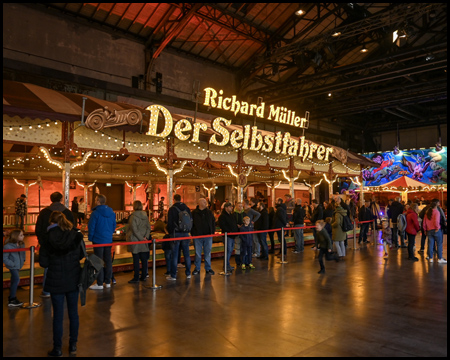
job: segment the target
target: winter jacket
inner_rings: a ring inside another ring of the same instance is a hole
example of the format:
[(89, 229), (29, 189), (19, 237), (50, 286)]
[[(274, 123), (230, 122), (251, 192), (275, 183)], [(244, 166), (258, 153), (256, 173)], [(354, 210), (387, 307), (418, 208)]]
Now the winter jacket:
[(340, 206), (338, 206), (335, 210), (335, 211), (332, 218), (332, 240), (335, 241), (345, 241), (346, 239), (346, 234), (342, 229), (343, 220), (344, 216), (347, 216), (347, 211)]
[(254, 225), (255, 230), (268, 230), (269, 228), (269, 215), (266, 208), (262, 208), (264, 209), (260, 212), (260, 216)]
[[(22, 268), (25, 261), (25, 251), (20, 251), (22, 252), (7, 252), (3, 253), (3, 262), (5, 265), (7, 269), (14, 269), (19, 270)], [(6, 243), (3, 248), (5, 250), (9, 250), (13, 249), (24, 248), (24, 244), (20, 245), (19, 245), (15, 243)]]
[(241, 245), (252, 246), (253, 242), (253, 234), (251, 234), (247, 233), (254, 230), (252, 225), (250, 223), (248, 227), (244, 225), (238, 230), (242, 233), (239, 236), (241, 240)]
[(198, 206), (192, 211), (193, 225), (191, 232), (191, 236), (204, 235), (211, 235), (215, 233), (215, 219), (213, 213), (207, 208), (200, 210)]
[(192, 219), (192, 215), (190, 210), (188, 206), (182, 202), (176, 202), (169, 208), (168, 215), (168, 220), (167, 229), (170, 236), (173, 236), (176, 230), (178, 225), (179, 215), (179, 211), (177, 211), (177, 209), (181, 211), (187, 211), (188, 213), (191, 217)]
[(441, 228), (440, 225), (440, 214), (439, 210), (435, 209), (433, 209), (432, 213), (432, 217), (433, 218), (429, 219), (426, 213), (423, 219), (423, 227), (425, 231), (435, 230), (439, 230)]
[(319, 220), (323, 220), (323, 209), (322, 205), (319, 204), (313, 211), (312, 215), (311, 216), (311, 223), (314, 224)]
[(370, 210), (370, 208), (368, 208), (363, 205), (360, 209), (358, 217), (359, 222), (360, 221), (367, 221), (372, 220), (372, 214)]
[(332, 242), (330, 237), (326, 229), (324, 228), (319, 232), (317, 232), (318, 246), (320, 248), (325, 250), (332, 249)]
[(55, 224), (50, 226), (47, 234), (44, 239), (40, 249), (39, 260), (41, 267), (48, 268), (47, 276), (44, 288), (44, 292), (57, 293), (64, 293), (77, 290), (81, 271), (80, 260), (85, 256), (81, 246), (83, 239), (82, 233), (74, 229), (64, 231)]
[(42, 240), (47, 233), (47, 229), (50, 224), (49, 222), (50, 216), (53, 211), (59, 211), (63, 213), (70, 222), (74, 223), (73, 213), (60, 202), (54, 202), (49, 206), (41, 210), (36, 221), (35, 232), (38, 239), (39, 244), (42, 245)]
[[(239, 232), (239, 229), (237, 225), (236, 219), (233, 213), (230, 214), (224, 209), (219, 217), (219, 225), (222, 230), (223, 233), (228, 232), (226, 233), (235, 232)], [(234, 238), (234, 235), (230, 237)]]
[(389, 226), (387, 227), (382, 229), (382, 240), (386, 242), (387, 244), (392, 245), (392, 231), (390, 227)]
[[(128, 222), (126, 236), (126, 240), (130, 242), (144, 241), (144, 238), (150, 239), (151, 228), (146, 211), (136, 211), (131, 214)], [(132, 254), (137, 254), (141, 252), (149, 252), (149, 244), (147, 243), (140, 244), (130, 245)]]
[(415, 236), (420, 229), (420, 226), (418, 220), (418, 215), (414, 210), (410, 209), (407, 210), (406, 217), (407, 222), (406, 231), (407, 233)]
[(107, 244), (112, 243), (112, 236), (115, 231), (116, 225), (116, 217), (114, 212), (109, 206), (105, 205), (98, 205), (92, 211), (88, 225), (88, 237), (90, 241), (95, 244)]
[(27, 204), (25, 200), (22, 200), (22, 198), (17, 198), (15, 204), (15, 214), (21, 216), (25, 216), (27, 213)]
[(287, 223), (286, 204), (282, 203), (280, 204), (276, 204), (276, 209), (273, 220), (273, 227), (274, 229), (279, 228), (286, 227)]
[(398, 215), (402, 214), (404, 206), (400, 203), (397, 201), (393, 201), (387, 212), (389, 220), (390, 218), (393, 224), (395, 224), (397, 223), (397, 219)]
[(300, 205), (296, 205), (294, 209), (292, 221), (293, 221), (294, 225), (299, 225), (304, 224), (304, 220), (306, 215), (306, 213), (302, 206)]

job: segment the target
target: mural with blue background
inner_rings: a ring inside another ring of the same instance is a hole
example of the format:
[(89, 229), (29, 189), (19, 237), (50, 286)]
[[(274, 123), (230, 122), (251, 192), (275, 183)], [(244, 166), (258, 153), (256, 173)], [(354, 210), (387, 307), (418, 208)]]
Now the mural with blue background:
[(405, 176), (429, 185), (447, 184), (447, 147), (443, 147), (439, 152), (435, 148), (415, 150), (407, 150), (399, 151), (394, 155), (394, 151), (381, 153), (361, 154), (379, 164), (379, 167), (375, 167), (363, 170), (362, 173), (364, 182), (364, 186), (379, 186), (401, 177)]

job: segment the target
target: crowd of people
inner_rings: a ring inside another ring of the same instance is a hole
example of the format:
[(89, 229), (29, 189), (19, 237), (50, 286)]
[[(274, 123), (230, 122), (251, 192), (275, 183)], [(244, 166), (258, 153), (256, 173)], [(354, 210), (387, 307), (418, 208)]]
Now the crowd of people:
[[(380, 206), (375, 200), (367, 201), (359, 208), (352, 199), (345, 201), (337, 194), (328, 202), (321, 204), (316, 200), (303, 204), (300, 198), (294, 199), (288, 194), (276, 200), (275, 207), (268, 209), (264, 200), (251, 198), (234, 204), (228, 201), (222, 204), (220, 213), (217, 217), (209, 208), (207, 198), (199, 198), (197, 207), (192, 211), (182, 202), (180, 194), (174, 194), (174, 204), (168, 209), (166, 222), (162, 215), (152, 231), (163, 231), (167, 240), (163, 244), (167, 270), (165, 274), (167, 281), (177, 281), (181, 251), (183, 253), (186, 278), (200, 274), (203, 252), (205, 273), (209, 275), (216, 274), (211, 267), (211, 252), (217, 225), (222, 232), (228, 234), (226, 243), (227, 251), (224, 260), (224, 271), (232, 272), (235, 268), (230, 262), (232, 252), (235, 252), (235, 265), (243, 270), (254, 269), (253, 258), (267, 261), (275, 249), (274, 233), (287, 254), (286, 237), (290, 231), (295, 238), (294, 254), (304, 252), (304, 226), (309, 222), (313, 229), (314, 243), (312, 250), (318, 250), (319, 274), (326, 273), (323, 259), (339, 261), (346, 257), (347, 234), (343, 227), (345, 218), (361, 222), (358, 243), (366, 243), (369, 226), (381, 227), (384, 250), (384, 257), (388, 257), (388, 249), (408, 248), (408, 260), (419, 261), (415, 254), (415, 236), (422, 230), (420, 253), (425, 250), (425, 242), (428, 237), (428, 261), (433, 262), (437, 253), (437, 263), (447, 263), (442, 256), (443, 235), (447, 228), (446, 218), (438, 199), (433, 199), (428, 205), (419, 202), (402, 204), (400, 197), (390, 201), (387, 210), (388, 221), (382, 221)], [(62, 356), (63, 308), (66, 300), (70, 323), (69, 353), (75, 355), (79, 324), (77, 306), (79, 292), (80, 260), (85, 256), (82, 247), (83, 236), (75, 226), (80, 209), (77, 198), (70, 211), (61, 203), (63, 194), (56, 192), (50, 195), (51, 205), (40, 211), (36, 224), (36, 234), (39, 244), (39, 263), (44, 269), (44, 276), (42, 297), (51, 297), (53, 309), (53, 349), (49, 352), (49, 356)], [(106, 203), (106, 197), (98, 193), (88, 224), (88, 239), (95, 245), (104, 245), (94, 248), (94, 253), (104, 261), (104, 268), (100, 271), (95, 284), (89, 288), (96, 291), (111, 287), (113, 281), (112, 256), (112, 237), (116, 227), (115, 213)], [(126, 239), (130, 242), (151, 241), (151, 225), (140, 201), (134, 201), (133, 212), (128, 221)], [(11, 284), (8, 306), (15, 307), (24, 304), (16, 298), (20, 270), (25, 262), (24, 252), (5, 252), (2, 260), (11, 273)], [(149, 243), (130, 244), (135, 274), (129, 283), (135, 284), (148, 279)], [(3, 249), (24, 248), (22, 228), (10, 232)], [(189, 248), (191, 239), (178, 239), (192, 236), (195, 251), (194, 268), (192, 272)], [(270, 249), (267, 241), (267, 233), (270, 239)], [(287, 234), (282, 233), (283, 227)]]

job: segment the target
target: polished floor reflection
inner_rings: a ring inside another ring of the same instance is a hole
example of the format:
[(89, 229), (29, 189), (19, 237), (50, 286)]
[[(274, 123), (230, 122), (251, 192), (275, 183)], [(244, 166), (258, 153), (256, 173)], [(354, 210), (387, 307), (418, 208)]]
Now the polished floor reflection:
[[(358, 250), (348, 250), (345, 260), (338, 263), (326, 262), (326, 274), (319, 276), (318, 254), (307, 246), (303, 253), (295, 254), (288, 250), (287, 264), (278, 264), (279, 258), (272, 255), (268, 261), (254, 259), (255, 270), (235, 270), (231, 276), (220, 276), (223, 259), (213, 259), (212, 266), (217, 275), (205, 275), (203, 266), (200, 274), (187, 280), (181, 268), (176, 282), (168, 282), (163, 275), (165, 268), (157, 268), (156, 274), (157, 284), (163, 286), (162, 290), (154, 291), (146, 287), (151, 285), (151, 277), (146, 283), (128, 284), (132, 273), (116, 273), (117, 284), (110, 289), (87, 292), (87, 306), (79, 308), (80, 324), (78, 356), (307, 356), (447, 356), (447, 264), (427, 263), (423, 255), (419, 254), (420, 262), (407, 261), (407, 249), (392, 250), (386, 260), (381, 246), (368, 245)], [(36, 284), (35, 301), (43, 302), (41, 307), (30, 310), (7, 307), (8, 288), (3, 291), (3, 356), (45, 356), (52, 345), (51, 303), (49, 299), (40, 299), (41, 286)], [(68, 357), (68, 318), (65, 322), (63, 355)], [(19, 288), (17, 298), (27, 302), (28, 289)], [(446, 238), (444, 244), (444, 258), (448, 257)]]

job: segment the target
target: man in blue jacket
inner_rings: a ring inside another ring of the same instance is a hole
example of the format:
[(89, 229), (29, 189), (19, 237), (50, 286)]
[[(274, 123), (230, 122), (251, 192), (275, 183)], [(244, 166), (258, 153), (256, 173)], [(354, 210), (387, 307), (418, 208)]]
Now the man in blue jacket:
[[(106, 205), (106, 196), (100, 194), (95, 198), (96, 207), (94, 207), (88, 224), (88, 238), (94, 245), (101, 244), (112, 244), (112, 237), (116, 227), (116, 217), (114, 212), (110, 207)], [(99, 273), (97, 280), (97, 284), (93, 285), (89, 288), (94, 290), (103, 289), (103, 281), (108, 289), (111, 285), (112, 267), (111, 246), (104, 246), (102, 247), (94, 247), (94, 254), (104, 260), (106, 266)]]

